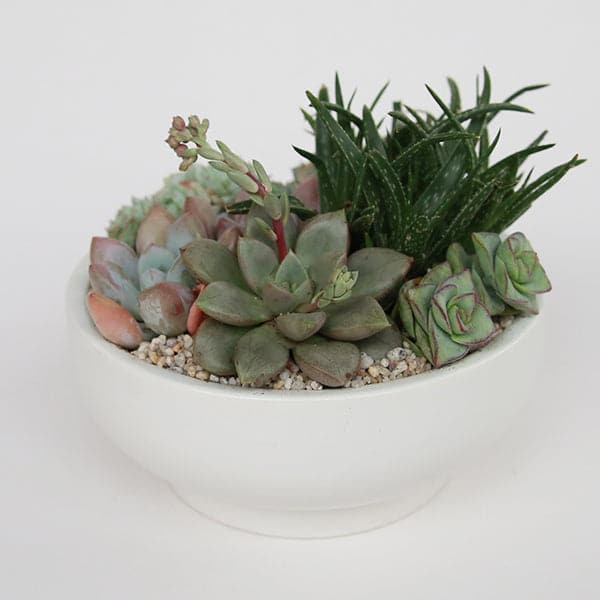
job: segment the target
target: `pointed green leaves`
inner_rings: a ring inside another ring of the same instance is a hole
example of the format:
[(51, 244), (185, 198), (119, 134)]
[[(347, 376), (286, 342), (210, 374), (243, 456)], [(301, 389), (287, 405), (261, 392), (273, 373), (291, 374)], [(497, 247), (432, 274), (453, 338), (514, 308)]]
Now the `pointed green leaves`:
[(192, 353), (194, 361), (209, 372), (221, 376), (235, 375), (236, 373), (233, 357), (235, 348), (240, 338), (248, 332), (249, 328), (227, 325), (208, 317), (202, 323), (194, 335)]
[(202, 282), (207, 284), (219, 281), (225, 281), (240, 287), (246, 287), (246, 283), (234, 254), (223, 245), (212, 239), (199, 239), (185, 246), (181, 252), (184, 263), (190, 272)]
[(321, 214), (305, 222), (296, 242), (295, 251), (303, 265), (307, 268), (312, 277), (312, 267), (322, 261), (325, 255), (345, 257), (349, 243), (349, 232), (344, 210)]
[(402, 281), (408, 272), (412, 263), (412, 258), (390, 249), (388, 248), (362, 248), (348, 257), (348, 268), (352, 271), (358, 271), (358, 279), (352, 291), (353, 295), (366, 295), (371, 296), (378, 300), (382, 301), (396, 293)]
[(277, 269), (278, 263), (277, 257), (271, 247), (255, 239), (245, 237), (241, 237), (238, 242), (237, 253), (239, 266), (247, 284), (255, 293), (260, 294), (268, 278)]
[(263, 386), (284, 369), (289, 359), (289, 349), (285, 341), (277, 332), (272, 324), (266, 324), (251, 330), (240, 338), (235, 348), (234, 355), (234, 364), (239, 377), (242, 384), (258, 387)]
[(326, 314), (320, 311), (309, 313), (289, 313), (278, 316), (275, 320), (278, 329), (285, 337), (293, 341), (302, 341), (312, 336), (318, 332), (326, 321)]
[(272, 315), (260, 298), (245, 290), (240, 288), (229, 282), (223, 281), (210, 283), (199, 296), (196, 303), (201, 310), (209, 316), (225, 324), (237, 326), (247, 326), (256, 325), (269, 320)]
[(328, 305), (324, 310), (327, 316), (327, 320), (321, 331), (324, 335), (333, 339), (344, 341), (354, 341), (366, 338), (388, 327), (389, 323), (384, 311), (376, 300), (367, 296), (358, 296), (345, 301)]
[(359, 367), (360, 356), (358, 348), (353, 344), (343, 342), (331, 341), (316, 336), (294, 347), (293, 353), (294, 359), (305, 374), (316, 381), (328, 387), (342, 387)]

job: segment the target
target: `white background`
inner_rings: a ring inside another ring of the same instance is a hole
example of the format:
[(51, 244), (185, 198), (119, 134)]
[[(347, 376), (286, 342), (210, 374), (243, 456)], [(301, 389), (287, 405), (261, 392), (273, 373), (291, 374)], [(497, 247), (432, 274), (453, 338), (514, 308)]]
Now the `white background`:
[[(370, 598), (551, 599), (600, 597), (600, 411), (598, 399), (598, 217), (598, 15), (591, 2), (347, 2), (157, 2), (6, 2), (0, 4), (0, 175), (2, 181), (0, 399), (0, 599), (243, 599)], [(297, 161), (290, 144), (310, 145), (298, 107), (305, 104), (303, 92), (331, 82), (337, 68), (349, 91), (359, 83), (359, 100), (369, 100), (387, 78), (393, 79), (385, 104), (396, 98), (431, 108), (423, 83), (444, 91), (446, 74), (452, 74), (472, 99), (474, 79), (484, 63), (492, 72), (496, 100), (528, 82), (551, 82), (554, 86), (523, 99), (537, 114), (503, 117), (503, 151), (518, 148), (547, 126), (558, 147), (533, 161), (542, 170), (578, 152), (591, 159), (552, 190), (520, 223), (541, 255), (556, 288), (544, 306), (552, 328), (546, 353), (547, 377), (539, 383), (539, 393), (508, 439), (476, 468), (453, 482), (429, 507), (405, 521), (376, 532), (338, 540), (301, 542), (269, 539), (230, 530), (199, 517), (174, 498), (165, 485), (134, 465), (104, 439), (83, 410), (70, 381), (71, 367), (64, 334), (63, 289), (70, 270), (120, 205), (131, 196), (153, 192), (177, 162), (163, 141), (172, 113), (197, 113), (211, 118), (213, 132), (245, 156), (259, 158), (279, 178)]]

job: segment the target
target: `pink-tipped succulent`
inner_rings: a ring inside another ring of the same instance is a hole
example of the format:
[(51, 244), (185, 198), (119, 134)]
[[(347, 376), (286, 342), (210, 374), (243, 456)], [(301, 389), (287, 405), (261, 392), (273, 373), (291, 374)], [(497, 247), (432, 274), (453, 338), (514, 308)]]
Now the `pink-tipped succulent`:
[(176, 219), (160, 205), (153, 205), (138, 228), (135, 245), (138, 253), (125, 243), (115, 239), (99, 237), (93, 238), (91, 242), (89, 275), (92, 291), (88, 299), (88, 310), (99, 331), (106, 339), (125, 348), (131, 348), (152, 332), (156, 334), (177, 335), (186, 331), (190, 310), (198, 293), (191, 290), (197, 283), (180, 258), (180, 248), (196, 240), (215, 233), (217, 222), (217, 215), (207, 213), (207, 204), (198, 199), (188, 198), (185, 211)]

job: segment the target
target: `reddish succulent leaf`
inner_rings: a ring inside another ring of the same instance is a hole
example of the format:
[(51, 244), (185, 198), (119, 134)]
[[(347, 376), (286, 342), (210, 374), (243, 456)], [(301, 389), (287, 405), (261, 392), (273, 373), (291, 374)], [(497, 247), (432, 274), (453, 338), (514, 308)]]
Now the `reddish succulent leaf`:
[(195, 298), (194, 294), (189, 288), (174, 282), (161, 282), (141, 292), (139, 296), (139, 302), (140, 312), (146, 325), (156, 333), (170, 336), (182, 334), (186, 329), (188, 315)]
[(90, 251), (90, 263), (103, 265), (107, 266), (116, 265), (121, 268), (123, 272), (133, 284), (137, 284), (138, 280), (137, 265), (137, 256), (133, 249), (126, 244), (118, 240), (104, 237), (93, 237), (91, 242)]
[(87, 296), (87, 305), (89, 313), (97, 328), (101, 335), (109, 341), (127, 349), (132, 349), (137, 347), (144, 339), (142, 331), (139, 325), (133, 316), (124, 308), (114, 301), (94, 291), (90, 291)]
[(142, 254), (151, 244), (155, 244), (159, 246), (166, 246), (167, 234), (169, 226), (176, 219), (162, 206), (156, 203), (150, 209), (146, 216), (141, 223), (138, 230), (136, 241), (136, 247), (138, 254)]
[(184, 205), (184, 212), (190, 213), (201, 230), (203, 230), (203, 237), (207, 237), (214, 238), (216, 222), (216, 217), (214, 208), (208, 198), (202, 198), (195, 196), (187, 196)]
[(308, 208), (317, 212), (320, 212), (320, 203), (318, 185), (318, 180), (316, 175), (312, 175), (300, 181), (294, 190), (293, 195), (297, 198)]

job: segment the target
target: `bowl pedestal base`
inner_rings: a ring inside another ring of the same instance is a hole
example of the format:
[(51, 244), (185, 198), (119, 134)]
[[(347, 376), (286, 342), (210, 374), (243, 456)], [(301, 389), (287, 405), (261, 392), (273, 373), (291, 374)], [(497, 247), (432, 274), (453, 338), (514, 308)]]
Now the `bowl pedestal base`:
[(191, 508), (214, 521), (237, 529), (269, 536), (288, 538), (328, 538), (355, 534), (379, 528), (404, 518), (424, 507), (448, 482), (445, 478), (424, 481), (405, 495), (389, 501), (354, 507), (320, 510), (280, 510), (243, 506), (207, 496), (201, 492), (189, 491), (179, 487), (170, 486), (176, 496)]

